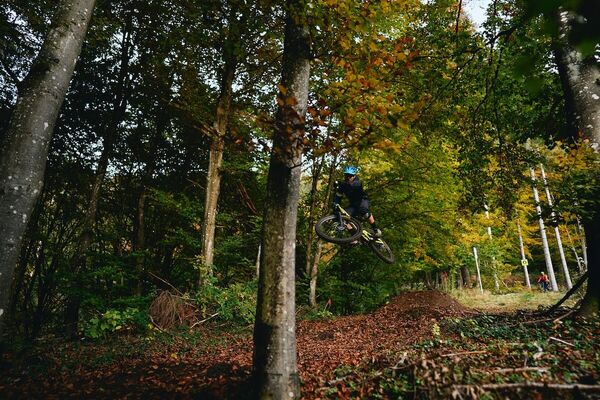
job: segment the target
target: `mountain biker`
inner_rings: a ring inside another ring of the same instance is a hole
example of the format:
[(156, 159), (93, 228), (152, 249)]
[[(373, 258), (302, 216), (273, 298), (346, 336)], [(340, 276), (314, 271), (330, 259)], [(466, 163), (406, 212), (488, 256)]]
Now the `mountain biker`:
[(540, 286), (541, 290), (545, 292), (545, 291), (549, 291), (549, 279), (548, 275), (546, 275), (544, 271), (542, 271), (537, 281)]
[(357, 175), (358, 168), (354, 166), (346, 166), (344, 169), (344, 181), (336, 184), (337, 189), (333, 205), (335, 212), (344, 194), (351, 204), (346, 209), (347, 212), (354, 217), (363, 217), (368, 221), (376, 237), (381, 237), (383, 232), (378, 228), (373, 215), (369, 211), (369, 200)]

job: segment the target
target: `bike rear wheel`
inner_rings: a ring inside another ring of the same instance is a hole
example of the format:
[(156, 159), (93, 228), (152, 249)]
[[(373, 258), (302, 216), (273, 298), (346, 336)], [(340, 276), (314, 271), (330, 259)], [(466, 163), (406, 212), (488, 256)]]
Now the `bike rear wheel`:
[[(350, 217), (344, 216), (339, 216), (334, 214), (321, 218), (316, 224), (315, 229), (318, 236), (326, 241), (338, 244), (345, 244), (350, 243), (359, 239), (361, 235), (362, 229), (361, 224), (356, 220)], [(342, 222), (340, 223), (340, 217)]]
[(384, 242), (381, 238), (369, 241), (369, 245), (373, 251), (379, 258), (387, 263), (391, 264), (395, 261), (395, 257), (392, 251), (385, 241)]

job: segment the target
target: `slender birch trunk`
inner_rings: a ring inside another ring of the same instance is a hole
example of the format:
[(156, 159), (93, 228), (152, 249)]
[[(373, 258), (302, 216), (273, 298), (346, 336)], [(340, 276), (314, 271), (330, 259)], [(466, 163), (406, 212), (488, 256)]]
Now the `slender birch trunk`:
[(520, 246), (521, 260), (522, 265), (524, 270), (525, 281), (527, 288), (531, 289), (531, 285), (530, 280), (528, 269), (528, 261), (525, 255), (524, 243), (521, 229), (520, 222), (517, 221), (518, 233)]
[(588, 261), (586, 239), (585, 231), (581, 223), (580, 217), (576, 217), (577, 225), (577, 231), (579, 239), (581, 243), (581, 245), (584, 263), (585, 269), (586, 271), (588, 267)]
[(277, 100), (278, 106), (268, 178), (264, 217), (262, 255), (254, 336), (253, 375), (257, 384), (257, 397), (261, 399), (293, 399), (301, 397), (296, 357), (295, 320), (295, 246), (302, 154), (302, 138), (304, 134), (304, 123), (308, 99), (310, 68), (310, 34), (305, 18), (304, 2), (296, 0), (289, 0), (287, 11), (280, 91)]
[(569, 239), (570, 246), (574, 254), (574, 256), (576, 260), (578, 268), (578, 272), (581, 274), (584, 272), (584, 268), (583, 259), (580, 257), (574, 242), (570, 233), (570, 231), (568, 225), (565, 225), (565, 232), (566, 230), (568, 241)]
[(146, 239), (145, 220), (146, 220), (145, 216), (146, 202), (150, 177), (152, 175), (146, 174), (143, 181), (138, 198), (136, 215), (135, 220), (135, 225), (134, 250), (136, 253), (136, 271), (137, 279), (135, 291), (135, 295), (141, 296), (143, 291), (143, 276), (145, 261)]
[(256, 273), (256, 278), (258, 279), (260, 275), (260, 265), (261, 249), (261, 245), (259, 244), (258, 248), (256, 261), (255, 265)]
[(544, 253), (546, 265), (552, 288), (553, 291), (558, 291), (558, 288), (556, 280), (550, 253), (547, 237), (546, 231), (545, 224), (542, 217), (542, 213), (538, 191), (536, 185), (536, 177), (534, 169), (530, 167), (530, 173), (534, 198), (535, 205), (539, 223), (540, 231)]
[(477, 279), (481, 294), (483, 294), (482, 279), (481, 281), (480, 267), (479, 263), (478, 252), (476, 247), (473, 247), (473, 251), (475, 262), (477, 274)]
[(14, 269), (20, 252), (21, 242), (33, 209), (42, 188), (48, 151), (57, 117), (67, 91), (86, 33), (96, 0), (61, 0), (58, 5), (57, 11), (47, 37), (25, 81), (0, 147), (0, 233), (0, 314), (0, 336), (4, 333), (3, 327)]
[[(499, 282), (497, 274), (497, 265), (495, 256), (493, 256), (492, 259), (492, 266), (494, 281), (496, 291), (500, 290)], [(488, 226), (487, 229), (488, 235), (491, 242), (493, 239), (491, 226)], [(486, 203), (484, 206), (485, 210), (486, 219), (490, 219), (488, 207)]]
[[(564, 251), (559, 228), (557, 222), (554, 227), (556, 239), (562, 266), (565, 277), (566, 284), (568, 289), (571, 289), (573, 285), (572, 284), (568, 267)], [(552, 208), (553, 206), (553, 200), (549, 188), (544, 168), (542, 164), (540, 164), (541, 174), (542, 180), (544, 185), (548, 206), (552, 209), (551, 214), (553, 221), (556, 221), (556, 214)]]
[(318, 240), (316, 250), (314, 255), (313, 262), (310, 273), (309, 294), (309, 304), (312, 308), (317, 306), (317, 298), (316, 294), (318, 274), (318, 267), (320, 260), (321, 255), (323, 246), (323, 242), (320, 240)]
[(318, 183), (324, 161), (324, 154), (318, 162), (313, 157), (311, 189), (309, 199), (309, 205), (307, 229), (306, 257), (305, 272), (307, 275), (311, 275), (313, 253), (314, 235), (315, 215), (317, 207), (318, 196), (317, 195)]

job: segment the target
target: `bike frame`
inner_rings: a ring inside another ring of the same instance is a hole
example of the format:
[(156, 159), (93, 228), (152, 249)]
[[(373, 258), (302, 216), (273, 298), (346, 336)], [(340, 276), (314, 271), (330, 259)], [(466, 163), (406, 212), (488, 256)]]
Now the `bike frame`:
[(340, 226), (344, 225), (343, 218), (342, 219), (343, 216), (356, 219), (350, 215), (347, 211), (338, 204), (336, 205), (337, 207), (335, 211), (334, 209), (334, 213), (337, 214), (338, 220), (338, 224), (339, 222)]
[[(377, 238), (374, 237), (367, 229), (363, 228), (362, 229), (362, 234), (361, 238), (366, 242), (374, 241), (377, 242), (382, 243), (381, 239)], [(347, 217), (357, 219), (353, 217), (345, 210), (345, 209), (338, 204), (336, 209), (339, 220), (339, 224), (342, 225), (343, 221), (342, 216), (346, 216)]]

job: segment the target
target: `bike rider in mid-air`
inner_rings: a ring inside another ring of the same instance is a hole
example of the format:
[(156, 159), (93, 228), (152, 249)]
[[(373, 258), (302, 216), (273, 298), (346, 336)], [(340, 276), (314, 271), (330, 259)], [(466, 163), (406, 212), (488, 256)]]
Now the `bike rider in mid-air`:
[(346, 166), (344, 169), (344, 182), (337, 182), (337, 190), (333, 206), (335, 212), (344, 194), (351, 204), (346, 209), (347, 212), (354, 217), (364, 217), (369, 223), (373, 231), (375, 237), (381, 237), (383, 232), (378, 228), (373, 216), (369, 211), (369, 200), (357, 175), (358, 168), (354, 166)]

